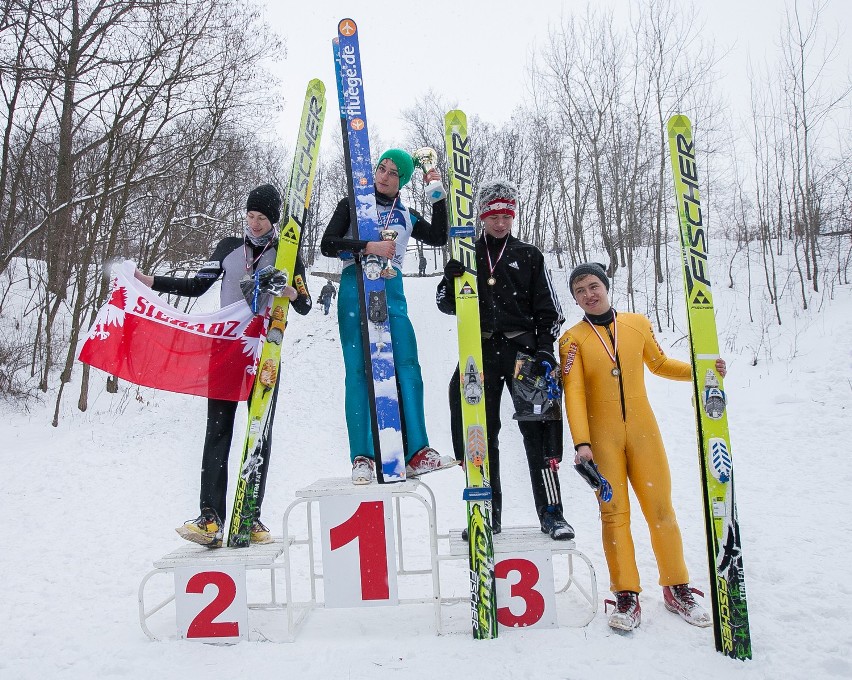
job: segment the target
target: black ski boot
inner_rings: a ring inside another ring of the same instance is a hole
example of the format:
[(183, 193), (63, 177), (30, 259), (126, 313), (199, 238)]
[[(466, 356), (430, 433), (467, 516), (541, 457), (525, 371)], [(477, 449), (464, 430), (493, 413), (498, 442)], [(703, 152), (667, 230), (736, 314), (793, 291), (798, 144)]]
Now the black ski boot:
[(574, 529), (567, 522), (564, 518), (561, 510), (553, 506), (548, 506), (543, 513), (540, 520), (541, 524), (541, 531), (550, 535), (553, 540), (572, 540), (575, 536)]

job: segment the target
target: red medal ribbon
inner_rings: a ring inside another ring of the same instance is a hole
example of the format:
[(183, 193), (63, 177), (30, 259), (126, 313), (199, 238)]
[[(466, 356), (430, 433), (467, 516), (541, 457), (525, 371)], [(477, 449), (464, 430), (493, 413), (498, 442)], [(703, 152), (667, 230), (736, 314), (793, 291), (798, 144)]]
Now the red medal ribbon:
[[(616, 368), (612, 370), (617, 370), (617, 359), (618, 341), (616, 317), (615, 309), (613, 312), (613, 350), (611, 351), (601, 335), (597, 330), (594, 323), (585, 314), (584, 319), (589, 324), (607, 353)], [(613, 375), (618, 376), (614, 371)]]

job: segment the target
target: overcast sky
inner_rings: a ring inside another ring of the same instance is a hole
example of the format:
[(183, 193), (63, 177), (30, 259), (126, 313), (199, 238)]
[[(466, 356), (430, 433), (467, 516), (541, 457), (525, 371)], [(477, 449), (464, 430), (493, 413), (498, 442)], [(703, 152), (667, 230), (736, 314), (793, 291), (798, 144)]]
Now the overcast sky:
[[(288, 146), (294, 142), (304, 89), (309, 79), (317, 77), (325, 81), (330, 108), (325, 131), (337, 133), (337, 107), (331, 43), (340, 19), (348, 16), (358, 22), (368, 118), (372, 132), (379, 132), (384, 142), (395, 145), (402, 141), (401, 111), (431, 88), (467, 112), (499, 125), (526, 96), (526, 70), (533, 48), (546, 40), (549, 25), (556, 24), (563, 13), (583, 14), (588, 0), (426, 0), (421, 2), (372, 0), (358, 2), (337, 0), (270, 0), (268, 16), (273, 27), (286, 39), (287, 58), (274, 60), (274, 70), (282, 81), (277, 95), (285, 100), (279, 130)], [(718, 55), (727, 53), (718, 69), (734, 106), (748, 102), (747, 60), (775, 59), (785, 4), (784, 0), (715, 0), (708, 2), (677, 0), (675, 4), (704, 22), (704, 36), (715, 41)], [(840, 29), (842, 35), (833, 73), (836, 78), (848, 77), (852, 55), (847, 29), (852, 15), (852, 0), (827, 0), (824, 12), (826, 33)], [(626, 25), (631, 3), (624, 0), (592, 0), (598, 7), (613, 7)], [(807, 13), (812, 2), (799, 0), (800, 11)]]

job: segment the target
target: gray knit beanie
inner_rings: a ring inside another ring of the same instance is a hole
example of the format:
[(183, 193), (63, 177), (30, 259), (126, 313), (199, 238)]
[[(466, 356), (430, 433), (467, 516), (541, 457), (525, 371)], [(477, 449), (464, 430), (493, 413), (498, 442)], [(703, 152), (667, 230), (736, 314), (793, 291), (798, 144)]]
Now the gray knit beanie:
[(585, 263), (577, 266), (571, 273), (569, 279), (569, 289), (574, 297), (573, 285), (576, 279), (589, 275), (599, 278), (603, 283), (608, 292), (610, 288), (610, 282), (606, 272), (606, 267), (600, 263)]

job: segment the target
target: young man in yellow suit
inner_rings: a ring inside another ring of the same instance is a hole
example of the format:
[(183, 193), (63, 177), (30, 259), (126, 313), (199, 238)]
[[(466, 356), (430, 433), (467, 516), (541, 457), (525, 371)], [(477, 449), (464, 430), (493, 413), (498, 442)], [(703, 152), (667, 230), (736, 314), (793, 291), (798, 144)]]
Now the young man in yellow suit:
[[(612, 628), (631, 631), (642, 622), (638, 595), (641, 589), (630, 525), (630, 512), (627, 482), (630, 482), (648, 524), (666, 607), (693, 625), (705, 627), (712, 623), (708, 613), (695, 601), (683, 555), (683, 545), (671, 499), (671, 477), (662, 438), (644, 386), (644, 364), (657, 376), (686, 382), (692, 378), (690, 364), (667, 357), (654, 336), (650, 320), (642, 314), (616, 313), (608, 299), (609, 280), (602, 264), (590, 263), (576, 267), (569, 277), (570, 290), (585, 317), (560, 338), (560, 355), (567, 417), (576, 453), (575, 462), (594, 460), (603, 476), (610, 482), (613, 492), (611, 502), (600, 504), (603, 545), (616, 602), (608, 623)], [(724, 360), (718, 359), (715, 367), (724, 378), (726, 370)]]

